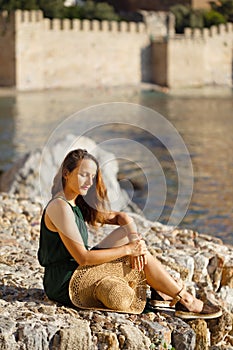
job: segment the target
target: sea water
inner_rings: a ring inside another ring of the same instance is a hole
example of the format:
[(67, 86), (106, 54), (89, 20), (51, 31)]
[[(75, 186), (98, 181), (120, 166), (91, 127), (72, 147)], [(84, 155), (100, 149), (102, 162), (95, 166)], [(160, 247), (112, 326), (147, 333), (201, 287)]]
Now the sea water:
[[(191, 160), (193, 174), (187, 173), (187, 182), (191, 195), (188, 204), (179, 226), (195, 230), (221, 238), (226, 243), (233, 244), (233, 99), (232, 89), (211, 88), (174, 91), (167, 93), (132, 88), (122, 89), (118, 88), (100, 89), (52, 90), (37, 92), (23, 92), (1, 91), (0, 96), (0, 142), (1, 150), (0, 167), (1, 171), (9, 169), (13, 162), (18, 159), (28, 151), (43, 147), (56, 129), (73, 114), (86, 108), (92, 108), (92, 116), (96, 121), (100, 117), (93, 106), (108, 105), (119, 103), (119, 109), (124, 105), (128, 105), (130, 111), (130, 104), (148, 109), (150, 116), (145, 125), (145, 115), (140, 113), (135, 127), (135, 120), (125, 123), (127, 111), (121, 114), (123, 122), (116, 124), (110, 123), (111, 117), (111, 107), (109, 110), (107, 124), (86, 133), (98, 143), (103, 144), (103, 148), (117, 155), (119, 163), (119, 179), (121, 184), (128, 192), (147, 217), (152, 220), (158, 220), (166, 224), (169, 220), (177, 199), (180, 184), (179, 176), (172, 152), (167, 145), (169, 141), (169, 133), (164, 145), (155, 133), (160, 133), (160, 129), (156, 130), (156, 112), (154, 118), (150, 111), (157, 111), (178, 133), (183, 141)], [(80, 127), (85, 125), (85, 120), (80, 120)], [(150, 205), (146, 205), (148, 200), (148, 192), (150, 196)], [(127, 158), (121, 154), (131, 154)], [(102, 141), (108, 140), (107, 145)], [(120, 143), (118, 139), (125, 140)]]

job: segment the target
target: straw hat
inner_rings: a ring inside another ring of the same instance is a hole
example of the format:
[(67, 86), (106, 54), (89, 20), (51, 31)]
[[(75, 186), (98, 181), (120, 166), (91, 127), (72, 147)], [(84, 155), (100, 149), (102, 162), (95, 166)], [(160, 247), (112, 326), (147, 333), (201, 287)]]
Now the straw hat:
[(113, 311), (118, 312), (138, 314), (142, 312), (146, 303), (146, 281), (144, 272), (136, 270), (131, 268), (130, 257), (123, 257), (107, 263), (91, 266), (80, 266), (74, 271), (69, 284), (69, 293), (72, 303), (79, 308), (88, 309), (96, 309), (106, 311)]

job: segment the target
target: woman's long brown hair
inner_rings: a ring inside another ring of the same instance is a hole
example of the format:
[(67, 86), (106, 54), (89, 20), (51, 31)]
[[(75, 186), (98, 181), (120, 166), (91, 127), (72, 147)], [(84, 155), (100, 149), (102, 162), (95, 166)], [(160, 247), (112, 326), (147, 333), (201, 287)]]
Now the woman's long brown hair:
[(92, 185), (88, 191), (86, 196), (78, 195), (76, 199), (76, 204), (81, 211), (85, 221), (94, 226), (96, 226), (98, 223), (103, 224), (105, 220), (107, 211), (109, 208), (109, 203), (107, 195), (107, 190), (104, 184), (99, 164), (95, 157), (93, 156), (85, 150), (81, 149), (77, 149), (68, 153), (63, 162), (59, 170), (54, 179), (52, 189), (52, 197), (55, 197), (57, 193), (63, 190), (65, 186), (65, 174), (72, 171), (79, 166), (81, 160), (85, 159), (89, 159), (95, 162), (97, 168), (97, 172)]

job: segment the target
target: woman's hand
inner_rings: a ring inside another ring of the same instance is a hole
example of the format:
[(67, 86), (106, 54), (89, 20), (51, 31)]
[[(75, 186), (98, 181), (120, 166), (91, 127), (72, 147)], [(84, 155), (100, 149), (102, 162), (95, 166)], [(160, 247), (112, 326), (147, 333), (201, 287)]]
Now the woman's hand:
[(147, 249), (145, 241), (142, 239), (138, 239), (133, 241), (129, 243), (128, 244), (129, 249), (130, 247), (130, 251), (129, 255), (136, 257), (137, 256), (143, 255), (147, 253)]
[(144, 267), (147, 263), (147, 259), (146, 255), (148, 251), (144, 240), (140, 239), (141, 240), (136, 240), (127, 244), (130, 246), (131, 250), (131, 256), (132, 268), (140, 271), (144, 269)]
[(142, 255), (135, 257), (131, 257), (131, 262), (133, 270), (134, 269), (138, 269), (136, 270), (140, 271), (144, 270), (144, 268), (147, 263), (147, 259), (146, 255)]

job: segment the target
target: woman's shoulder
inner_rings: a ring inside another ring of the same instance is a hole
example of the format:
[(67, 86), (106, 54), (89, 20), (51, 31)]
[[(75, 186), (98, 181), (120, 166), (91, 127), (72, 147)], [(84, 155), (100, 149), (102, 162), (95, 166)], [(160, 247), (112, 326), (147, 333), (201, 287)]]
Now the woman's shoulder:
[(60, 208), (61, 209), (69, 208), (73, 206), (63, 197), (61, 196), (57, 196), (53, 198), (47, 203), (46, 210), (51, 210), (55, 209), (55, 210)]
[(46, 208), (46, 209), (45, 215), (48, 215), (49, 219), (57, 226), (56, 224), (63, 222), (71, 222), (74, 218), (74, 213), (72, 207), (68, 202), (61, 198), (53, 198), (49, 203)]

